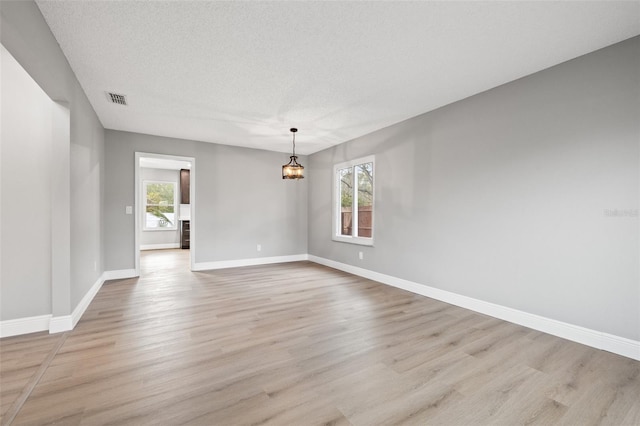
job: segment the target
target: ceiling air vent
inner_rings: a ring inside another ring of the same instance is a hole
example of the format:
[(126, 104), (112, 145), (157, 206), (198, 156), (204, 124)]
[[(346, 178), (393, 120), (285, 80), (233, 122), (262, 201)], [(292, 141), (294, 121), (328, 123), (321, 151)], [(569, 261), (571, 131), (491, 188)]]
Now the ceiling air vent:
[(113, 92), (107, 92), (107, 96), (110, 102), (121, 105), (127, 105), (126, 96), (121, 94), (111, 93)]

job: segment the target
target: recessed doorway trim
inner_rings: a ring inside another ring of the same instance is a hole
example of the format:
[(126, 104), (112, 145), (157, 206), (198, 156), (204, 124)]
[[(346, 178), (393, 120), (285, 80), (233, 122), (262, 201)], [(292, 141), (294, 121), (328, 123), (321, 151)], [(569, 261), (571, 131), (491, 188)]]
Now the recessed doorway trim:
[(135, 230), (134, 234), (135, 270), (136, 276), (140, 276), (140, 254), (141, 224), (139, 218), (139, 213), (143, 207), (140, 177), (140, 159), (145, 158), (160, 159), (189, 162), (191, 166), (190, 171), (190, 190), (189, 188), (191, 209), (190, 222), (190, 231), (192, 236), (190, 242), (190, 269), (195, 270), (196, 248), (196, 242), (194, 237), (196, 235), (196, 198), (195, 194), (196, 176), (196, 162), (194, 157), (188, 157), (153, 153), (141, 152), (135, 152), (135, 171), (134, 175), (135, 195), (135, 209), (134, 213)]

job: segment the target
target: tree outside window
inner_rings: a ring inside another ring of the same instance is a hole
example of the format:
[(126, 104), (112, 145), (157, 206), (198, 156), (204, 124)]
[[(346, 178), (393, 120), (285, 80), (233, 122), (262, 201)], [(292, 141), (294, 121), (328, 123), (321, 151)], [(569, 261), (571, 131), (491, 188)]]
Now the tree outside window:
[(335, 166), (336, 186), (338, 199), (336, 203), (339, 208), (335, 213), (336, 229), (335, 240), (371, 245), (373, 234), (373, 199), (374, 177), (374, 164), (373, 157), (364, 158)]
[(177, 229), (176, 222), (175, 208), (176, 198), (176, 182), (161, 182), (143, 181), (143, 189), (145, 200), (145, 207), (144, 230), (168, 230)]

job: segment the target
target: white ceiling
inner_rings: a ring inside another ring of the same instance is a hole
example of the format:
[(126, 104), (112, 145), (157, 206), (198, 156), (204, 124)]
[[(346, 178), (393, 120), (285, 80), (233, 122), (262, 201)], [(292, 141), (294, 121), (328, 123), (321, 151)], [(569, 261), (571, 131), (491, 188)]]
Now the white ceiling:
[[(299, 127), (296, 143), (298, 153), (308, 154), (354, 138), (631, 37), (640, 34), (640, 1), (544, 2), (361, 2), (229, 2), (37, 1), (39, 7), (105, 128), (287, 152), (291, 149), (290, 127)], [(107, 90), (126, 95), (129, 105), (125, 107), (107, 102)]]

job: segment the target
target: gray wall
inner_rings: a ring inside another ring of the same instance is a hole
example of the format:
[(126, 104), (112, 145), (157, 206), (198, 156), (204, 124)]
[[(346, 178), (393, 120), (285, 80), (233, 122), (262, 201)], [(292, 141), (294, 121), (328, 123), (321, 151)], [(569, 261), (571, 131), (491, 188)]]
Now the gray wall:
[[(134, 205), (134, 151), (143, 151), (196, 157), (197, 262), (203, 262), (304, 253), (307, 249), (312, 254), (623, 337), (640, 340), (639, 233), (637, 216), (613, 216), (610, 211), (637, 212), (639, 185), (639, 38), (629, 40), (303, 159), (309, 179), (297, 183), (280, 180), (280, 165), (288, 160), (284, 154), (104, 130), (34, 2), (29, 2), (0, 2), (0, 41), (52, 99), (68, 103), (71, 116), (71, 267), (70, 306), (72, 310), (103, 271), (134, 268), (133, 215), (124, 215), (124, 205)], [(376, 247), (355, 246), (331, 241), (331, 167), (336, 162), (376, 153)], [(3, 320), (41, 313), (28, 302), (19, 302)], [(365, 252), (365, 260), (357, 261), (357, 251)], [(33, 258), (28, 257), (18, 260), (28, 266)], [(257, 254), (255, 244), (263, 245), (263, 251)], [(46, 265), (34, 266), (45, 272)]]
[[(639, 230), (637, 213), (639, 198), (640, 82), (640, 38), (637, 37), (310, 156), (309, 179), (309, 253), (315, 255), (542, 316), (636, 340), (640, 339)], [(370, 154), (376, 154), (375, 248), (331, 241), (331, 208), (332, 166), (336, 163)], [(358, 261), (357, 251), (364, 251), (364, 260)], [(617, 208), (626, 216), (611, 214)]]
[(51, 292), (51, 213), (50, 184), (52, 173), (52, 101), (2, 46), (1, 70), (1, 99), (0, 103), (1, 121), (1, 167), (0, 190), (2, 210), (1, 223), (0, 316), (1, 320), (50, 314), (52, 305)]
[[(70, 137), (71, 191), (70, 212), (71, 216), (70, 291), (70, 310), (74, 308), (102, 273), (102, 217), (104, 146), (104, 130), (51, 32), (35, 3), (26, 1), (22, 2), (0, 2), (0, 41), (52, 100), (66, 103), (70, 110)], [(28, 316), (29, 306), (16, 308), (16, 316)], [(45, 265), (30, 265), (37, 268), (45, 268)], [(30, 259), (23, 259), (26, 264)]]
[[(307, 179), (300, 181), (282, 181), (280, 166), (288, 161), (287, 154), (200, 142), (117, 131), (107, 129), (106, 133), (105, 239), (105, 270), (134, 269), (134, 215), (125, 215), (125, 206), (134, 204), (134, 180), (135, 152), (143, 152), (191, 157), (195, 158), (195, 173), (192, 172), (192, 182), (195, 186), (195, 232), (191, 237), (196, 243), (196, 263), (264, 257), (302, 254), (307, 252)], [(257, 243), (262, 244), (262, 252), (255, 251)], [(301, 157), (303, 164), (308, 159)]]

